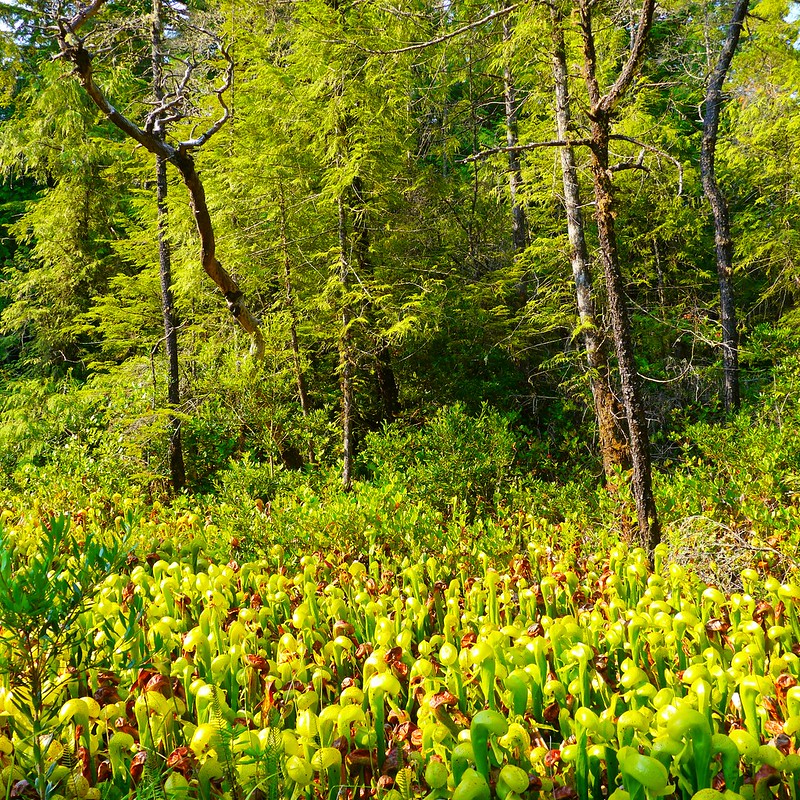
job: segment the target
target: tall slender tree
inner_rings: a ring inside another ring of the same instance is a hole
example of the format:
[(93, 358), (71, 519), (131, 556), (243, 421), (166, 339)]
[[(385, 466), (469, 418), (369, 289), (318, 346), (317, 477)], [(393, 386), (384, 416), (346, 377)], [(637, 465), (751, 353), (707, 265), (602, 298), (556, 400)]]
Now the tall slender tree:
[(512, 220), (512, 242), (515, 253), (519, 253), (525, 249), (528, 240), (527, 221), (525, 211), (520, 194), (523, 183), (520, 156), (517, 147), (519, 142), (518, 121), (518, 98), (511, 63), (511, 50), (513, 39), (513, 28), (510, 15), (505, 15), (502, 20), (503, 58), (503, 94), (505, 117), (506, 140), (508, 147), (508, 178)]
[(597, 316), (592, 291), (591, 261), (586, 237), (574, 147), (568, 142), (574, 134), (573, 129), (564, 30), (564, 12), (555, 4), (551, 9), (551, 23), (553, 39), (552, 66), (554, 80), (557, 139), (567, 143), (560, 149), (560, 157), (568, 234), (571, 252), (571, 262), (581, 331), (585, 348), (598, 432), (599, 446), (606, 480), (610, 483), (615, 480), (616, 470), (630, 468), (630, 454), (624, 431), (621, 429), (622, 409), (612, 386), (608, 357), (608, 346), (602, 322)]
[(354, 316), (350, 301), (352, 278), (351, 253), (349, 244), (348, 219), (345, 194), (338, 198), (339, 277), (343, 299), (341, 307), (341, 330), (339, 338), (339, 361), (341, 392), (342, 436), (342, 467), (341, 478), (343, 490), (349, 491), (352, 486), (355, 457), (355, 435), (354, 431), (355, 415), (354, 396), (355, 358), (352, 327)]
[(707, 81), (703, 115), (703, 131), (700, 158), (700, 167), (704, 193), (711, 207), (714, 223), (716, 264), (719, 287), (720, 314), (722, 333), (723, 381), (723, 403), (726, 411), (733, 411), (740, 406), (739, 357), (739, 339), (733, 278), (733, 246), (728, 205), (716, 177), (715, 163), (720, 117), (724, 104), (723, 86), (735, 54), (749, 6), (749, 0), (738, 0), (734, 5), (722, 48)]
[[(164, 338), (167, 361), (167, 373), (168, 399), (171, 409), (176, 409), (180, 403), (180, 386), (178, 344), (178, 326), (173, 293), (171, 263), (171, 252), (168, 234), (167, 192), (168, 188), (166, 159), (161, 155), (156, 155), (156, 179), (160, 290), (164, 329)], [(164, 58), (163, 39), (163, 9), (162, 0), (153, 0), (151, 28), (151, 63), (153, 91), (157, 110), (164, 107), (165, 93), (163, 69)], [(168, 454), (171, 482), (174, 491), (179, 491), (185, 486), (185, 470), (179, 418), (173, 413), (168, 420)], [(164, 120), (166, 114), (162, 110), (153, 119), (153, 134), (162, 144), (165, 140)]]
[(625, 295), (625, 287), (620, 264), (615, 225), (613, 173), (610, 168), (609, 149), (613, 114), (640, 71), (653, 21), (655, 0), (644, 0), (635, 29), (632, 33), (629, 54), (613, 83), (604, 92), (600, 86), (594, 27), (594, 5), (588, 0), (578, 0), (581, 36), (583, 44), (583, 74), (589, 102), (590, 135), (588, 144), (591, 155), (591, 168), (595, 200), (595, 215), (609, 311), (620, 378), (623, 403), (627, 420), (632, 470), (631, 490), (636, 504), (639, 536), (651, 552), (660, 541), (661, 531), (652, 488), (652, 473), (649, 437), (636, 362), (630, 321)]

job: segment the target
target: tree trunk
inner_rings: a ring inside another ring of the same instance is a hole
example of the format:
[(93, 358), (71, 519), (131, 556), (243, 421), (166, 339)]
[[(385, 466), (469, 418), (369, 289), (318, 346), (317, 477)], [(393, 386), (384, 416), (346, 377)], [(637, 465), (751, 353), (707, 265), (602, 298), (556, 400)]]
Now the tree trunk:
[[(527, 245), (527, 221), (525, 211), (520, 201), (519, 196), (523, 181), (519, 153), (515, 149), (518, 144), (518, 120), (516, 94), (508, 51), (503, 54), (503, 91), (504, 97), (506, 138), (509, 149), (508, 156), (509, 190), (512, 218), (512, 243), (515, 254), (523, 251)], [(503, 44), (506, 51), (512, 38), (512, 27), (507, 15), (503, 19)], [(523, 280), (522, 291), (525, 292), (525, 281)]]
[(709, 79), (705, 97), (700, 163), (702, 182), (705, 195), (711, 207), (714, 222), (716, 261), (719, 287), (723, 364), (723, 403), (726, 411), (736, 410), (740, 403), (740, 391), (738, 353), (738, 333), (733, 282), (733, 244), (731, 236), (729, 214), (726, 199), (717, 182), (715, 172), (715, 154), (720, 116), (724, 101), (722, 88), (736, 50), (750, 0), (736, 0), (722, 51)]
[(398, 387), (391, 359), (391, 351), (388, 345), (380, 342), (376, 356), (376, 374), (383, 412), (384, 421), (390, 423), (396, 418), (400, 408)]
[(619, 263), (613, 208), (613, 186), (608, 168), (609, 118), (604, 112), (596, 112), (592, 126), (591, 165), (594, 187), (598, 236), (607, 292), (609, 313), (613, 332), (624, 406), (628, 425), (630, 454), (633, 472), (631, 488), (636, 506), (639, 534), (643, 543), (651, 552), (660, 541), (661, 535), (652, 487), (652, 476), (649, 439), (646, 418), (640, 390), (629, 317), (626, 304), (624, 284)]
[[(629, 449), (621, 424), (624, 414), (617, 397), (612, 389), (605, 333), (596, 315), (592, 294), (591, 262), (586, 242), (574, 148), (568, 146), (560, 148), (564, 195), (564, 201), (571, 252), (571, 262), (581, 329), (585, 347), (598, 431), (599, 446), (607, 485), (613, 484), (618, 469), (628, 470), (631, 466)], [(557, 140), (567, 141), (571, 133), (571, 117), (566, 56), (563, 28), (563, 14), (554, 7), (551, 11), (554, 45), (552, 60), (556, 101)]]
[[(166, 203), (167, 187), (166, 164), (163, 159), (157, 158), (157, 197), (158, 219), (159, 265), (162, 310), (165, 335), (165, 346), (168, 369), (168, 401), (171, 408), (177, 408), (180, 402), (178, 343), (177, 336), (177, 322), (172, 289), (170, 247), (167, 237), (168, 221)], [(179, 419), (173, 415), (168, 422), (170, 473), (173, 491), (180, 491), (185, 485), (185, 470)]]
[(652, 474), (647, 422), (641, 395), (629, 317), (626, 304), (624, 283), (619, 262), (614, 218), (612, 173), (609, 169), (609, 141), (611, 117), (621, 98), (639, 73), (652, 24), (655, 0), (644, 0), (637, 28), (632, 34), (631, 52), (613, 84), (602, 95), (596, 73), (597, 60), (592, 25), (592, 8), (590, 0), (580, 0), (579, 5), (581, 33), (584, 53), (584, 78), (591, 107), (589, 114), (591, 125), (590, 151), (600, 254), (603, 267), (616, 355), (619, 369), (623, 404), (627, 420), (632, 473), (631, 489), (636, 506), (639, 536), (643, 545), (652, 553), (662, 537), (652, 487)]
[(654, 235), (652, 243), (656, 271), (657, 283), (656, 288), (658, 297), (660, 314), (662, 320), (666, 319), (666, 296), (663, 270), (661, 264), (661, 255), (658, 237)]
[[(283, 186), (281, 183), (280, 192), (280, 232), (284, 263), (284, 293), (285, 305), (290, 321), (290, 345), (299, 401), (303, 417), (307, 419), (310, 412), (310, 405), (305, 377), (302, 367), (297, 328), (297, 317), (292, 286), (291, 273), (291, 263), (288, 243), (286, 209)], [(315, 463), (315, 454), (313, 442), (309, 440), (307, 450), (307, 456), (309, 463)], [(302, 456), (300, 462), (295, 468), (302, 468)]]
[(291, 265), (288, 244), (286, 210), (283, 186), (280, 188), (280, 202), (281, 224), (280, 235), (284, 261), (284, 287), (286, 308), (290, 319), (290, 335), (293, 364), (300, 405), (304, 417), (308, 417), (310, 407), (305, 376), (302, 369), (297, 328), (297, 315), (294, 300), (291, 277)]
[(353, 434), (354, 410), (354, 361), (351, 326), (353, 318), (349, 303), (350, 279), (350, 271), (345, 198), (340, 196), (338, 202), (338, 234), (340, 251), (339, 264), (339, 275), (343, 298), (342, 309), (342, 327), (339, 344), (340, 362), (340, 377), (342, 397), (342, 435), (343, 447), (342, 486), (345, 491), (349, 491), (352, 486), (353, 469), (355, 450)]
[[(156, 177), (160, 289), (168, 372), (168, 401), (171, 408), (176, 409), (180, 403), (179, 366), (176, 313), (174, 307), (171, 272), (171, 253), (168, 238), (168, 213), (166, 203), (168, 189), (166, 163), (164, 157), (156, 156)], [(179, 492), (185, 485), (185, 469), (179, 419), (174, 415), (170, 415), (168, 423), (168, 451), (170, 474), (173, 491)], [(153, 87), (156, 100), (160, 103), (164, 98), (162, 68), (163, 55), (162, 46), (161, 0), (153, 0), (153, 7), (151, 60)], [(156, 122), (155, 135), (163, 137), (160, 118)]]
[[(355, 176), (351, 185), (353, 204), (353, 255), (360, 273), (364, 278), (374, 276), (374, 269), (369, 256), (369, 233), (367, 221), (367, 208), (365, 200), (363, 182), (361, 176)], [(398, 387), (391, 361), (391, 353), (388, 343), (378, 335), (375, 342), (375, 371), (382, 408), (383, 419), (387, 422), (392, 422), (399, 411), (399, 396)]]

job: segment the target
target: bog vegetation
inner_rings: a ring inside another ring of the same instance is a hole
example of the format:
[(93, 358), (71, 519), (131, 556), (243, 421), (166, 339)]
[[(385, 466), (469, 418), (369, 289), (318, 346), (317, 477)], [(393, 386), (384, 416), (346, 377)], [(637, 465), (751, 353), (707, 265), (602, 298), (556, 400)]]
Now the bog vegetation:
[(796, 303), (800, 282), (799, 14), (792, 2), (474, 2), (310, 0), (32, 2), (0, 7), (0, 794), (6, 800), (538, 800), (797, 800), (800, 793), (800, 340)]

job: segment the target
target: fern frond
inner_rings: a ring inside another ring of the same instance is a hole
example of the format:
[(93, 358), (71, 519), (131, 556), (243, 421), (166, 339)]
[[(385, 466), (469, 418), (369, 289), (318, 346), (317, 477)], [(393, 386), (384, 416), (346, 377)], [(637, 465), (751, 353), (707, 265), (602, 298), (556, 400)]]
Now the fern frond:
[(144, 764), (141, 781), (137, 787), (136, 796), (136, 800), (166, 800), (162, 784), (162, 771), (160, 761), (156, 753), (152, 751), (148, 751), (147, 758)]
[(400, 793), (402, 800), (412, 800), (412, 789), (413, 773), (411, 767), (404, 767), (398, 771), (395, 780), (395, 788)]
[(217, 688), (214, 692), (211, 704), (211, 722), (216, 730), (216, 739), (215, 748), (229, 786), (232, 800), (240, 800), (241, 794), (234, 765), (234, 759), (232, 751), (232, 745), (233, 735), (232, 730), (225, 719), (220, 698), (221, 691)]

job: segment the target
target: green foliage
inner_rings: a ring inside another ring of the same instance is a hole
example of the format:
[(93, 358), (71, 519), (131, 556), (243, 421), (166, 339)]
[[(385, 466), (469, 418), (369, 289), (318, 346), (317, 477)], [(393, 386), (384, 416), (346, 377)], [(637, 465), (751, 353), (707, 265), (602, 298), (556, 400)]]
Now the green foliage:
[(32, 541), (23, 533), (0, 528), (0, 624), (4, 633), (0, 645), (3, 671), (7, 687), (13, 691), (15, 711), (13, 729), (16, 737), (32, 746), (36, 778), (34, 785), (40, 798), (45, 798), (53, 788), (46, 782), (53, 771), (46, 768), (47, 739), (43, 737), (44, 731), (57, 725), (48, 712), (54, 697), (59, 697), (69, 679), (69, 671), (85, 670), (99, 661), (90, 641), (95, 629), (83, 618), (92, 606), (97, 589), (106, 577), (120, 568), (125, 552), (122, 542), (88, 533), (78, 536), (70, 531), (70, 518), (63, 514), (42, 523), (38, 541)]
[(439, 410), (434, 417), (418, 430), (408, 430), (397, 424), (387, 427), (379, 434), (370, 434), (366, 439), (362, 456), (377, 484), (404, 485), (412, 497), (425, 498), (440, 511), (453, 510), (453, 504), (463, 502), (471, 509), (479, 510), (492, 508), (501, 485), (510, 479), (515, 456), (515, 444), (509, 418), (486, 406), (475, 416), (469, 415), (463, 405), (457, 404)]
[[(58, 637), (67, 647), (38, 706), (28, 702), (16, 673), (3, 663), (0, 709), (11, 735), (0, 735), (2, 754), (13, 755), (13, 781), (29, 780), (41, 798), (92, 791), (104, 762), (106, 798), (212, 798), (215, 787), (240, 799), (259, 791), (270, 800), (300, 792), (322, 800), (339, 785), (370, 789), (389, 774), (405, 800), (496, 771), (497, 783), (524, 793), (532, 781), (592, 796), (608, 788), (608, 768), (619, 770), (623, 784), (646, 800), (642, 786), (690, 799), (722, 769), (734, 787), (769, 763), (773, 782), (793, 780), (796, 763), (770, 742), (775, 721), (795, 736), (800, 696), (791, 690), (769, 716), (760, 713), (758, 697), (774, 691), (796, 674), (792, 651), (800, 632), (794, 600), (800, 595), (795, 576), (776, 577), (761, 551), (752, 551), (753, 564), (736, 574), (745, 592), (729, 595), (699, 579), (659, 546), (653, 568), (643, 550), (631, 548), (607, 531), (590, 537), (575, 518), (555, 524), (522, 511), (469, 523), (463, 516), (449, 521), (405, 495), (362, 485), (353, 493), (285, 496), (269, 512), (276, 541), (258, 559), (233, 561), (213, 550), (215, 503), (187, 510), (185, 497), (170, 509), (154, 502), (144, 513), (121, 515), (126, 499), (97, 494), (70, 530), (65, 517), (50, 520), (37, 543), (25, 497), (6, 498), (2, 589), (27, 592), (27, 607), (0, 595), (3, 632), (23, 635), (45, 619), (47, 647)], [(89, 528), (109, 526), (114, 514), (129, 537), (125, 546), (103, 552)], [(738, 629), (724, 660), (715, 646), (725, 634), (713, 629), (728, 621)], [(80, 748), (94, 744), (98, 772), (81, 773)], [(391, 737), (420, 729), (397, 762)], [(291, 542), (281, 537), (292, 523), (305, 540)], [(362, 768), (384, 758), (381, 774)], [(754, 620), (767, 607), (768, 630)], [(546, 730), (548, 747), (532, 744)], [(25, 652), (8, 634), (2, 642)], [(47, 648), (31, 647), (26, 656), (35, 657)], [(122, 564), (125, 547), (137, 547)]]
[(67, 460), (70, 449), (92, 446), (99, 440), (102, 424), (102, 412), (97, 403), (76, 391), (77, 385), (71, 382), (47, 382), (29, 380), (14, 382), (3, 395), (0, 416), (0, 441), (2, 445), (2, 468), (7, 480), (17, 471), (29, 467), (35, 469), (63, 458)]
[[(3, 46), (0, 235), (3, 395), (0, 410), (0, 466), (9, 488), (83, 501), (95, 491), (164, 498), (170, 495), (166, 447), (170, 419), (181, 425), (189, 492), (203, 492), (221, 527), (220, 549), (236, 538), (249, 553), (264, 552), (272, 536), (300, 552), (306, 526), (323, 540), (377, 548), (377, 524), (397, 502), (458, 553), (469, 552), (452, 521), (468, 522), (489, 551), (503, 552), (499, 522), (525, 509), (543, 532), (555, 525), (572, 542), (597, 525), (628, 525), (626, 488), (611, 498), (597, 486), (600, 473), (559, 189), (557, 152), (545, 147), (520, 152), (529, 245), (521, 254), (511, 250), (507, 153), (470, 161), (472, 154), (507, 143), (503, 82), (513, 76), (521, 144), (553, 139), (550, 12), (527, 6), (450, 38), (450, 33), (486, 11), (467, 1), (440, 8), (403, 3), (397, 7), (304, 0), (266, 12), (258, 3), (182, 5), (168, 47), (177, 64), (190, 50), (207, 66), (192, 69), (193, 99), (169, 135), (181, 136), (216, 114), (220, 57), (195, 28), (213, 20), (236, 55), (235, 83), (225, 96), (235, 118), (194, 155), (214, 221), (216, 253), (260, 318), (267, 351), (261, 366), (243, 358), (246, 341), (198, 265), (195, 223), (177, 172), (170, 170), (168, 209), (180, 352), (180, 407), (167, 409), (151, 154), (132, 146), (96, 109), (35, 26), (45, 4), (2, 11), (14, 33)], [(706, 513), (716, 524), (766, 540), (780, 524), (794, 537), (793, 480), (797, 339), (797, 96), (797, 21), (771, 0), (750, 21), (732, 70), (716, 162), (734, 225), (745, 410), (739, 419), (723, 420), (718, 399), (720, 353), (712, 233), (698, 172), (700, 104), (708, 65), (724, 34), (726, 9), (679, 2), (661, 9), (640, 80), (614, 120), (615, 131), (646, 143), (614, 140), (615, 215), (656, 462), (659, 500), (672, 526)], [(144, 7), (115, 2), (91, 19), (95, 76), (118, 108), (141, 120), (152, 106)], [(341, 359), (344, 312), (355, 364), (355, 435), (362, 480), (352, 500), (334, 489), (341, 447)], [(629, 30), (612, 8), (597, 7), (598, 73), (602, 89), (629, 47)], [(398, 384), (400, 409), (390, 426), (379, 383), (387, 364)], [(575, 138), (590, 130), (583, 87), (573, 91)], [(571, 69), (583, 58), (579, 32), (570, 21), (564, 32)], [(588, 151), (578, 148), (580, 190), (590, 200)], [(409, 545), (405, 516), (394, 521), (390, 541)], [(592, 289), (601, 318), (605, 293), (598, 263)], [(588, 205), (584, 215), (590, 251), (599, 244)], [(400, 44), (438, 37), (436, 46), (395, 52)], [(297, 398), (300, 377), (307, 389), (304, 409)]]
[[(101, 542), (89, 534), (81, 539), (70, 533), (70, 518), (63, 515), (42, 524), (42, 534), (38, 545), (17, 538), (12, 532), (0, 531), (0, 616), (4, 630), (13, 634), (17, 641), (5, 642), (17, 650), (17, 657), (31, 648), (26, 643), (36, 641), (36, 647), (55, 652), (72, 642), (65, 638), (73, 635), (72, 625), (85, 608), (98, 584), (114, 569), (118, 568), (121, 544)], [(35, 658), (41, 654), (27, 653)]]
[[(213, 67), (192, 70), (189, 114), (170, 131), (177, 137), (215, 113), (216, 54), (185, 25), (213, 21), (236, 48), (236, 77), (228, 98), (236, 119), (195, 154), (215, 227), (217, 256), (239, 282), (262, 323), (268, 354), (261, 372), (241, 359), (245, 343), (197, 263), (197, 232), (177, 172), (170, 170), (169, 231), (179, 328), (181, 408), (166, 409), (151, 158), (102, 118), (32, 23), (45, 6), (6, 12), (14, 31), (5, 63), (15, 82), (4, 111), (0, 161), (5, 179), (0, 250), (3, 278), (1, 362), (15, 376), (71, 375), (75, 407), (65, 434), (54, 398), (42, 428), (26, 416), (32, 389), (20, 383), (20, 408), (6, 410), (4, 472), (11, 476), (20, 464), (105, 463), (106, 478), (116, 470), (157, 492), (166, 487), (166, 430), (170, 417), (180, 420), (190, 488), (207, 492), (244, 452), (276, 473), (319, 465), (322, 475), (339, 459), (339, 353), (345, 308), (355, 360), (355, 440), (373, 436), (386, 419), (379, 387), (378, 357), (387, 358), (399, 388), (402, 424), (386, 436), (403, 447), (405, 425), (439, 424), (438, 409), (458, 403), (479, 417), (483, 403), (513, 415), (528, 431), (515, 462), (536, 477), (581, 482), (599, 471), (593, 445), (592, 408), (577, 328), (567, 240), (551, 148), (525, 151), (520, 155), (530, 246), (518, 255), (511, 251), (507, 153), (467, 163), (470, 154), (506, 143), (503, 73), (508, 68), (515, 84), (520, 143), (553, 138), (549, 13), (525, 7), (478, 27), (450, 39), (447, 35), (480, 11), (468, 2), (447, 11), (406, 5), (393, 11), (371, 4), (337, 6), (307, 0), (266, 14), (258, 4), (188, 6), (167, 46), (174, 57), (188, 48)], [(684, 165), (681, 197), (675, 163), (630, 142), (614, 141), (614, 157), (624, 169), (615, 171), (620, 252), (635, 313), (633, 323), (658, 461), (674, 457), (683, 426), (718, 414), (719, 358), (713, 244), (697, 168), (699, 140), (695, 116), (709, 53), (722, 37), (725, 9), (713, 9), (705, 29), (694, 5), (678, 2), (658, 17), (642, 80), (615, 122), (615, 130), (666, 152)], [(777, 341), (755, 361), (747, 352), (749, 333), (774, 322), (795, 303), (794, 150), (796, 53), (785, 45), (797, 31), (777, 4), (766, 5), (737, 55), (717, 162), (734, 221), (744, 369), (765, 377), (780, 357)], [(115, 4), (92, 18), (96, 78), (118, 107), (140, 120), (151, 105), (142, 8)], [(511, 462), (501, 455), (480, 479), (449, 466), (436, 475), (408, 457), (390, 468), (390, 443), (361, 460), (385, 470), (380, 479), (409, 486), (399, 473), (411, 468), (445, 508), (450, 491), (488, 502)], [(612, 13), (596, 9), (600, 84), (615, 73), (629, 33)], [(339, 200), (344, 207), (350, 286), (340, 285)], [(437, 47), (389, 54), (398, 43), (445, 35)], [(576, 137), (588, 129), (579, 85), (573, 110)], [(579, 31), (566, 26), (568, 60), (580, 59)], [(578, 147), (580, 189), (589, 198), (587, 152)], [(596, 268), (594, 294), (602, 315), (604, 281)], [(24, 443), (23, 426), (31, 425), (45, 446)], [(308, 406), (298, 407), (298, 372), (306, 381)], [(591, 214), (585, 214), (590, 247), (597, 245)]]

